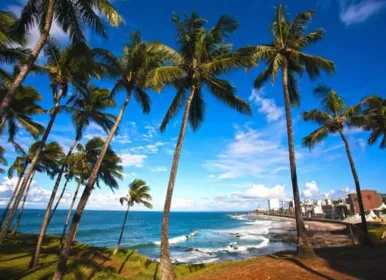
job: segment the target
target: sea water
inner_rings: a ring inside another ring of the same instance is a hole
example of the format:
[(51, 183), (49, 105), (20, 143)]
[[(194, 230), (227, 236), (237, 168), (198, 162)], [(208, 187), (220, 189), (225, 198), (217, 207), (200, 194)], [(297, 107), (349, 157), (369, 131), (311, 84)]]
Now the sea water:
[[(285, 221), (270, 220), (241, 213), (209, 212), (171, 212), (169, 222), (169, 240), (172, 259), (174, 263), (204, 263), (248, 258), (296, 248), (292, 245), (270, 240), (273, 234), (286, 232), (289, 226), (289, 222)], [(162, 217), (162, 212), (141, 212), (131, 211), (128, 216), (120, 248), (127, 248), (134, 249), (154, 260), (158, 260), (160, 253), (160, 236)], [(84, 211), (76, 238), (80, 242), (96, 246), (114, 248), (118, 240), (125, 212), (121, 211)], [(20, 233), (38, 233), (44, 216), (44, 210), (35, 210), (25, 209), (19, 229)], [(67, 211), (63, 210), (57, 210), (47, 230), (47, 234), (61, 235)]]

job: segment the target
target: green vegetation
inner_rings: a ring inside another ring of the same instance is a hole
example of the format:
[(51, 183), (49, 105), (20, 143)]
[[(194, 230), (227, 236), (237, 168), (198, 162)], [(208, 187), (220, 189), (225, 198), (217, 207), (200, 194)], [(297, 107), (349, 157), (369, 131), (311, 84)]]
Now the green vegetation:
[(369, 229), (369, 235), (372, 240), (376, 241), (380, 241), (384, 233), (385, 231), (386, 233), (386, 227), (373, 227)]

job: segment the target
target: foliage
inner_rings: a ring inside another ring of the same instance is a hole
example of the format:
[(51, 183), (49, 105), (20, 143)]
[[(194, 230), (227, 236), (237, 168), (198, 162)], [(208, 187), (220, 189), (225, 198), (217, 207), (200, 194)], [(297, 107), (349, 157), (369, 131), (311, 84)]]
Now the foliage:
[(303, 145), (309, 147), (310, 149), (317, 143), (322, 141), (330, 134), (334, 134), (343, 130), (352, 117), (359, 114), (361, 110), (360, 104), (350, 107), (346, 105), (341, 97), (332, 89), (323, 85), (315, 88), (314, 93), (317, 96), (321, 98), (321, 109), (314, 109), (308, 112), (303, 112), (303, 119), (306, 121), (311, 121), (316, 123), (321, 126), (303, 139)]
[(153, 208), (152, 204), (148, 201), (151, 201), (152, 199), (151, 195), (149, 194), (150, 190), (151, 189), (147, 186), (145, 181), (139, 179), (135, 179), (129, 186), (129, 191), (126, 197), (122, 197), (120, 198), (120, 202), (123, 206), (124, 201), (126, 201), (127, 202), (129, 206), (134, 206), (134, 204), (138, 204), (139, 205), (141, 204), (148, 208)]
[[(19, 145), (15, 142), (15, 137), (18, 132), (20, 127), (22, 127), (26, 130), (36, 139), (44, 132), (44, 126), (33, 120), (31, 116), (42, 114), (46, 111), (37, 103), (43, 99), (41, 94), (32, 86), (20, 86), (16, 92), (15, 98), (12, 101), (4, 117), (3, 122), (0, 126), (0, 133), (2, 134), (7, 126), (8, 130), (8, 141), (14, 144), (19, 149)], [(0, 85), (0, 100), (3, 100), (8, 91), (9, 82), (5, 82)], [(7, 73), (7, 78), (11, 81), (17, 77), (19, 70), (16, 66), (12, 74)]]
[(312, 80), (320, 75), (321, 71), (332, 73), (336, 70), (333, 62), (321, 57), (307, 54), (303, 52), (307, 47), (323, 39), (324, 35), (323, 29), (316, 29), (308, 33), (306, 31), (312, 19), (314, 12), (313, 10), (298, 13), (294, 20), (290, 21), (283, 5), (279, 5), (276, 10), (272, 23), (270, 27), (273, 39), (270, 44), (253, 47), (247, 47), (243, 48), (243, 52), (252, 54), (258, 60), (264, 60), (267, 64), (267, 68), (254, 80), (254, 88), (261, 89), (264, 84), (269, 80), (273, 83), (281, 67), (288, 67), (288, 85), (291, 104), (297, 107), (300, 103), (300, 94), (298, 88), (297, 77), (301, 77), (305, 71)]
[(167, 59), (168, 65), (156, 68), (149, 74), (149, 85), (159, 91), (166, 85), (173, 85), (177, 91), (175, 96), (165, 116), (161, 125), (161, 131), (164, 131), (170, 120), (174, 117), (187, 101), (188, 96), (187, 92), (194, 88), (194, 95), (189, 113), (189, 122), (193, 130), (197, 130), (203, 121), (206, 107), (203, 92), (204, 87), (220, 101), (239, 112), (246, 114), (251, 114), (250, 105), (235, 95), (236, 90), (229, 81), (220, 78), (221, 75), (229, 72), (230, 70), (238, 68), (248, 68), (254, 65), (253, 57), (249, 55), (245, 55), (237, 51), (232, 51), (232, 45), (226, 42), (227, 37), (233, 33), (238, 27), (237, 21), (232, 17), (225, 14), (220, 17), (218, 21), (211, 29), (207, 30), (204, 27), (207, 21), (199, 16), (197, 12), (192, 12), (191, 16), (182, 20), (177, 14), (173, 14), (173, 18), (177, 31), (177, 41), (179, 48), (179, 52), (173, 49), (160, 43), (154, 43), (153, 46), (155, 50)]

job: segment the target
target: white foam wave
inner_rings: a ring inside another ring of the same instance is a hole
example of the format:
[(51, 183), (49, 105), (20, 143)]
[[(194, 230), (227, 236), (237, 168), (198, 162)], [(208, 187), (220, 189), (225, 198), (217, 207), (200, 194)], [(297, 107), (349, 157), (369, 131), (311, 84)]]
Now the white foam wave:
[(265, 247), (267, 247), (269, 243), (269, 239), (262, 236), (258, 236), (254, 239), (262, 241), (259, 244), (255, 245), (240, 245), (239, 246), (237, 242), (232, 242), (226, 247), (219, 248), (215, 248), (211, 249), (211, 248), (198, 249), (199, 251), (211, 254), (224, 252), (225, 253), (235, 252), (243, 254), (247, 253), (251, 249), (259, 249)]
[[(169, 239), (169, 244), (175, 244), (183, 242), (197, 235), (198, 233), (198, 231), (195, 231), (187, 235), (184, 235), (176, 237)], [(152, 243), (156, 245), (160, 245), (161, 243), (161, 241), (156, 241)]]
[(240, 215), (233, 215), (231, 214), (228, 216), (234, 219), (240, 220), (244, 220), (244, 221), (248, 220), (247, 216), (246, 214)]

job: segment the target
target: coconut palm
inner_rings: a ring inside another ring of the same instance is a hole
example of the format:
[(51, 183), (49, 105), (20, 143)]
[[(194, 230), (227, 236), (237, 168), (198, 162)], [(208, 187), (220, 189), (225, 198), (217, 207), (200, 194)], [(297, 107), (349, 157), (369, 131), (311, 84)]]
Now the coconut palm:
[[(18, 228), (22, 215), (24, 208), (25, 203), (33, 178), (36, 172), (42, 173), (43, 172), (50, 176), (52, 180), (59, 169), (61, 163), (64, 157), (63, 148), (56, 142), (49, 142), (44, 148), (41, 153), (37, 166), (33, 172), (30, 179), (26, 190), (24, 196), (23, 201), (21, 205), (15, 226), (11, 234), (15, 234)], [(39, 142), (35, 142), (30, 148), (27, 156), (24, 161), (31, 161), (34, 155), (39, 148), (40, 144)]]
[(62, 279), (65, 271), (68, 254), (76, 235), (77, 230), (83, 210), (86, 205), (92, 189), (87, 186), (94, 174), (95, 168), (101, 158), (102, 153), (104, 152), (104, 157), (102, 157), (102, 161), (99, 165), (96, 176), (97, 186), (100, 186), (99, 182), (102, 182), (113, 190), (119, 187), (116, 179), (123, 179), (122, 173), (123, 169), (121, 163), (121, 158), (108, 146), (106, 149), (106, 143), (101, 138), (97, 137), (93, 139), (93, 141), (87, 149), (94, 155), (87, 159), (87, 165), (92, 167), (88, 180), (73, 217), (69, 232), (67, 235), (66, 240), (60, 252), (60, 259), (53, 279)]
[(307, 33), (306, 31), (315, 11), (309, 11), (298, 13), (293, 21), (289, 20), (285, 11), (285, 7), (281, 5), (276, 8), (276, 12), (271, 27), (271, 31), (273, 36), (273, 40), (271, 44), (254, 47), (248, 47), (243, 50), (254, 52), (257, 60), (262, 60), (267, 63), (267, 67), (256, 79), (254, 83), (254, 87), (259, 90), (269, 79), (273, 84), (275, 78), (281, 69), (282, 75), (282, 81), (284, 96), (287, 126), (289, 153), (289, 158), (294, 199), (295, 203), (295, 210), (297, 233), (297, 256), (306, 258), (314, 256), (313, 249), (307, 235), (302, 215), (297, 177), (294, 142), (293, 129), (291, 111), (291, 105), (295, 106), (299, 105), (300, 99), (297, 77), (302, 75), (304, 70), (311, 79), (318, 77), (322, 71), (329, 73), (333, 73), (335, 69), (334, 63), (324, 58), (307, 54), (303, 51), (306, 47), (324, 38), (324, 31), (321, 29), (317, 29)]
[[(59, 171), (50, 199), (48, 203), (36, 246), (34, 253), (34, 256), (30, 264), (31, 268), (36, 266), (38, 264), (39, 256), (42, 244), (50, 219), (54, 213), (51, 209), (63, 174), (66, 168), (67, 162), (75, 146), (82, 137), (84, 129), (92, 122), (103, 129), (107, 134), (114, 123), (115, 117), (108, 113), (104, 112), (104, 110), (115, 106), (115, 102), (109, 98), (111, 92), (107, 89), (99, 88), (90, 82), (87, 87), (77, 92), (70, 98), (68, 103), (73, 104), (66, 109), (72, 112), (72, 120), (76, 130), (76, 136)], [(68, 179), (62, 191), (62, 193), (57, 202), (58, 205), (67, 185)]]
[(117, 245), (116, 249), (114, 251), (114, 255), (118, 252), (122, 238), (127, 218), (129, 212), (129, 208), (135, 205), (135, 204), (140, 205), (142, 204), (146, 207), (151, 209), (153, 207), (150, 202), (152, 199), (151, 195), (149, 194), (150, 190), (145, 181), (139, 179), (135, 179), (129, 186), (129, 190), (128, 194), (124, 197), (120, 197), (120, 202), (123, 206), (125, 201), (127, 204), (127, 208), (124, 219), (119, 239)]
[[(15, 63), (20, 59), (24, 59), (29, 55), (29, 51), (22, 47), (26, 43), (23, 34), (18, 33), (13, 30), (13, 26), (16, 20), (16, 16), (12, 12), (6, 11), (0, 11), (0, 63)], [(7, 76), (7, 74), (4, 70), (0, 68), (0, 80)]]
[(380, 143), (380, 149), (386, 149), (386, 100), (379, 96), (374, 95), (370, 95), (362, 100), (363, 110), (362, 114), (358, 116), (353, 116), (350, 121), (350, 124), (360, 127), (365, 130), (371, 132), (367, 142), (372, 145), (380, 139), (382, 139)]
[[(97, 54), (97, 50), (92, 50), (83, 44), (71, 45), (65, 49), (61, 50), (58, 43), (52, 39), (47, 42), (45, 49), (45, 54), (47, 62), (43, 67), (38, 67), (40, 71), (48, 73), (50, 79), (50, 83), (53, 95), (54, 106), (50, 111), (50, 119), (42, 137), (40, 150), (37, 151), (27, 171), (24, 179), (20, 187), (21, 190), (16, 197), (15, 202), (11, 210), (4, 227), (0, 234), (0, 246), (2, 245), (6, 237), (8, 229), (11, 223), (18, 205), (21, 200), (21, 193), (24, 193), (25, 189), (38, 160), (40, 153), (43, 148), (57, 116), (61, 109), (60, 104), (62, 97), (66, 96), (69, 85), (72, 85), (76, 88), (81, 88), (92, 77), (100, 78), (103, 73), (107, 70), (106, 65), (95, 60)], [(52, 190), (52, 196), (55, 197), (58, 186)], [(49, 219), (49, 214), (44, 217), (45, 222)], [(51, 209), (53, 201), (51, 198), (49, 208)]]
[[(0, 147), (0, 164), (1, 164), (5, 166), (7, 165), (7, 161), (4, 156), (5, 152), (5, 150), (1, 145)], [(5, 172), (3, 168), (0, 168), (0, 172), (1, 174)], [(0, 226), (1, 228), (1, 223)]]
[(332, 89), (326, 86), (318, 86), (313, 93), (321, 98), (321, 109), (316, 109), (303, 113), (303, 119), (306, 121), (312, 121), (321, 126), (303, 139), (303, 144), (311, 149), (316, 144), (324, 140), (328, 135), (339, 134), (345, 145), (347, 155), (355, 183), (362, 224), (363, 237), (360, 242), (364, 245), (371, 245), (371, 241), (369, 237), (360, 185), (359, 179), (351, 153), (349, 144), (344, 134), (344, 129), (350, 121), (351, 118), (359, 113), (361, 109), (360, 104), (350, 107), (346, 105), (341, 97)]
[(197, 130), (204, 120), (205, 110), (205, 102), (203, 94), (204, 87), (220, 101), (241, 113), (251, 114), (250, 106), (244, 101), (235, 95), (235, 88), (226, 80), (219, 77), (221, 74), (225, 74), (231, 70), (242, 67), (247, 68), (254, 65), (252, 57), (232, 50), (232, 45), (226, 42), (226, 38), (236, 30), (238, 26), (237, 20), (228, 15), (222, 15), (214, 26), (208, 32), (204, 27), (207, 21), (199, 16), (197, 12), (193, 12), (190, 17), (181, 20), (176, 13), (172, 16), (177, 29), (177, 41), (179, 45), (179, 52), (159, 43), (156, 48), (161, 53), (169, 60), (170, 64), (153, 70), (149, 79), (149, 85), (160, 91), (167, 83), (176, 86), (177, 92), (161, 124), (161, 132), (165, 130), (169, 122), (184, 105), (185, 107), (181, 128), (173, 160), (164, 207), (161, 238), (160, 279), (175, 279), (175, 274), (172, 269), (169, 249), (168, 232), (169, 214), (180, 155), (188, 121), (193, 131)]
[(84, 209), (91, 194), (94, 185), (97, 181), (101, 166), (109, 146), (117, 130), (122, 119), (123, 115), (132, 95), (142, 108), (144, 113), (150, 112), (150, 99), (144, 90), (149, 71), (161, 65), (163, 58), (159, 53), (155, 52), (153, 45), (142, 41), (139, 31), (137, 31), (132, 33), (128, 43), (124, 47), (123, 53), (119, 59), (115, 58), (111, 53), (105, 52), (105, 62), (109, 63), (119, 76), (117, 82), (112, 91), (112, 96), (121, 91), (125, 91), (126, 95), (125, 101), (122, 105), (114, 125), (110, 131), (98, 159), (95, 164), (83, 192), (81, 200), (74, 215), (70, 229), (60, 255), (60, 260), (55, 274), (54, 279), (62, 279), (68, 258), (72, 242), (76, 235), (76, 229)]
[(4, 116), (17, 90), (33, 67), (36, 60), (46, 43), (49, 37), (53, 20), (54, 18), (56, 23), (64, 32), (68, 34), (73, 43), (78, 44), (84, 44), (86, 40), (84, 33), (84, 27), (87, 27), (106, 38), (107, 34), (103, 22), (102, 17), (106, 19), (111, 26), (118, 26), (123, 23), (123, 19), (114, 8), (108, 0), (78, 0), (74, 1), (62, 0), (28, 0), (23, 9), (20, 17), (15, 24), (15, 34), (26, 34), (35, 24), (39, 25), (41, 35), (20, 72), (15, 80), (14, 80), (0, 106), (0, 119)]
[[(8, 127), (8, 141), (14, 144), (16, 148), (20, 150), (20, 146), (15, 141), (15, 136), (20, 128), (21, 127), (27, 131), (36, 139), (44, 132), (44, 126), (35, 121), (31, 118), (32, 116), (44, 113), (44, 109), (37, 103), (43, 99), (40, 93), (32, 86), (20, 86), (16, 93), (14, 100), (11, 103), (6, 113), (3, 117), (0, 124), (0, 133), (3, 133), (6, 127)], [(0, 87), (0, 99), (3, 99), (7, 92), (9, 83), (5, 82)], [(13, 80), (17, 75), (19, 68), (15, 67), (12, 75), (6, 72), (7, 79)]]

